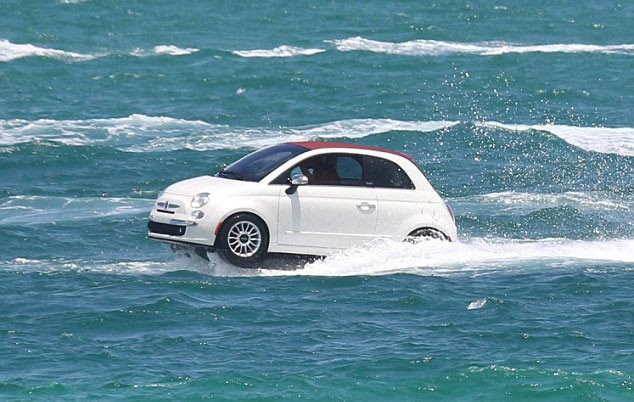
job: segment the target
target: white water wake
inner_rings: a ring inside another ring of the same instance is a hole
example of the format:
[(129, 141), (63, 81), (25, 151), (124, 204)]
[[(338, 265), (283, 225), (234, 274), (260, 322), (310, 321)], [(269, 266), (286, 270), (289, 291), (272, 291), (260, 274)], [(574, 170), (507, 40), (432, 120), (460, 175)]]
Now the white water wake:
[(0, 270), (48, 272), (72, 270), (131, 275), (155, 275), (179, 271), (191, 271), (213, 276), (245, 277), (260, 276), (321, 276), (325, 277), (376, 276), (403, 274), (426, 276), (473, 276), (499, 274), (508, 274), (569, 269), (587, 269), (628, 270), (634, 270), (634, 239), (599, 240), (589, 241), (562, 239), (524, 240), (491, 239), (473, 239), (460, 243), (449, 243), (429, 241), (416, 244), (380, 241), (361, 247), (344, 250), (324, 259), (311, 262), (295, 262), (269, 265), (264, 269), (246, 269), (233, 266), (225, 262), (216, 254), (210, 254), (211, 262), (197, 257), (176, 257), (162, 261), (96, 261), (87, 259), (75, 261), (57, 259), (53, 260), (40, 260), (21, 258), (0, 262)]
[[(634, 264), (634, 240), (588, 241), (561, 239), (527, 240), (485, 239), (475, 239), (462, 243), (449, 243), (429, 241), (416, 244), (392, 242), (379, 242), (363, 247), (350, 249), (322, 260), (307, 264), (303, 270), (292, 271), (293, 274), (315, 276), (344, 276), (401, 274), (428, 275), (449, 275), (464, 274), (477, 275), (498, 272), (513, 272), (549, 268), (559, 268), (577, 264), (593, 262)], [(263, 271), (263, 275), (288, 275), (288, 271)]]

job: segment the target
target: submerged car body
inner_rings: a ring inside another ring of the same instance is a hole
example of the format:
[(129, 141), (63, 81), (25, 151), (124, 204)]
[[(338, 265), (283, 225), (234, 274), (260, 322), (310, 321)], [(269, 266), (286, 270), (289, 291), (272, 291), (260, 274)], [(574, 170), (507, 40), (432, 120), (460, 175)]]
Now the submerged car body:
[(201, 176), (172, 184), (160, 194), (150, 215), (148, 236), (153, 239), (192, 247), (205, 251), (219, 250), (226, 259), (237, 266), (254, 267), (268, 253), (285, 253), (307, 255), (328, 255), (334, 250), (355, 246), (376, 238), (388, 238), (399, 242), (414, 237), (426, 237), (452, 241), (458, 236), (452, 212), (433, 188), (412, 158), (405, 154), (380, 148), (338, 143), (318, 142), (292, 142), (270, 146), (248, 155), (212, 176)]

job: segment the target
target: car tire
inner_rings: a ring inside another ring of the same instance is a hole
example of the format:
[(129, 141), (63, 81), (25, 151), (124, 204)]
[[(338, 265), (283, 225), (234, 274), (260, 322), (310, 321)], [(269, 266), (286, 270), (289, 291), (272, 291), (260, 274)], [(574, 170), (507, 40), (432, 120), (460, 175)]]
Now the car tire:
[(408, 235), (405, 239), (405, 241), (413, 243), (422, 240), (433, 240), (450, 241), (449, 237), (443, 233), (443, 232), (433, 228), (425, 227), (427, 228), (422, 228), (415, 230)]
[(245, 213), (241, 213), (228, 218), (223, 224), (219, 236), (221, 255), (229, 262), (234, 265), (245, 268), (253, 268), (257, 267), (259, 262), (264, 258), (267, 252), (269, 243), (269, 234), (267, 226), (261, 219), (254, 215)]

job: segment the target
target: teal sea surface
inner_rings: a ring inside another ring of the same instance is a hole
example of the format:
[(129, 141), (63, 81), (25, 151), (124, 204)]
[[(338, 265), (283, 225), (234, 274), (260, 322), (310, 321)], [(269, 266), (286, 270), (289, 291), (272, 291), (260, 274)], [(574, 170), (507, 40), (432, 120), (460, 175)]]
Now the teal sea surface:
[[(0, 4), (0, 400), (220, 400), (399, 401), (422, 400), (471, 401), (634, 401), (634, 1), (557, 1), (283, 1), (3, 0)], [(384, 147), (411, 154), (456, 215), (460, 242), (375, 242), (316, 261), (272, 260), (262, 269), (237, 269), (212, 256), (211, 261), (174, 254), (167, 247), (146, 237), (147, 216), (159, 192), (173, 182), (214, 172), (255, 149), (287, 140), (328, 140)]]

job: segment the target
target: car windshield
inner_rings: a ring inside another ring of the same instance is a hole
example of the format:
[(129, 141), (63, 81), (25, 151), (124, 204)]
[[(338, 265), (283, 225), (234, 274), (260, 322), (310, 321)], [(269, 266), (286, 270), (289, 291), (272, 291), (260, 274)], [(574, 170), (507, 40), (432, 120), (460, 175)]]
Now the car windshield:
[(293, 144), (279, 144), (259, 150), (244, 157), (217, 173), (217, 176), (230, 179), (258, 182), (278, 167), (287, 161), (300, 154), (307, 151), (309, 149)]

